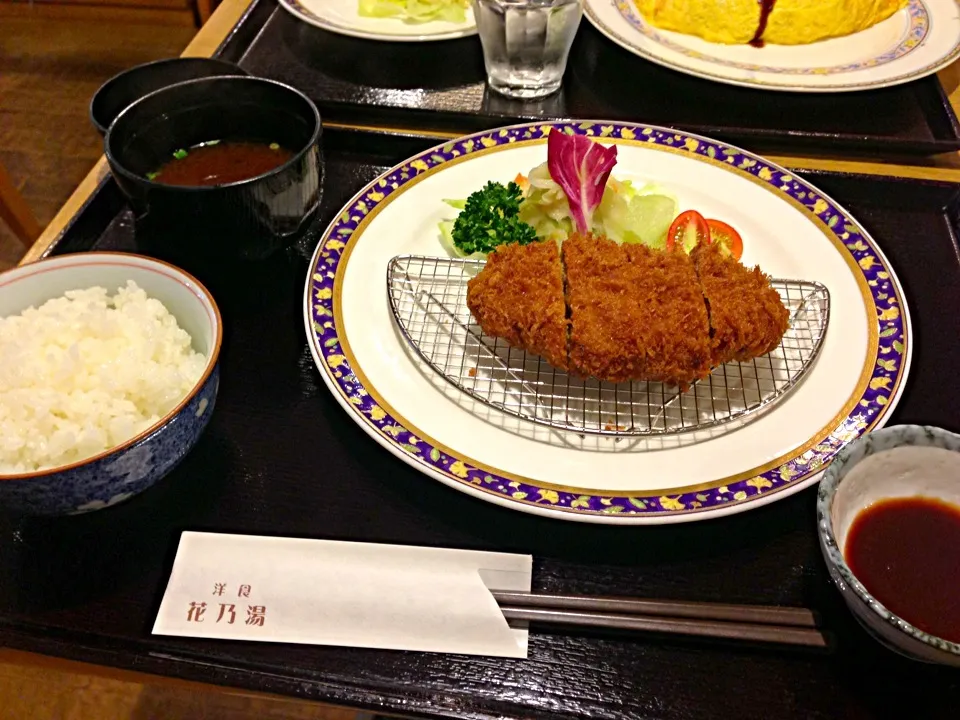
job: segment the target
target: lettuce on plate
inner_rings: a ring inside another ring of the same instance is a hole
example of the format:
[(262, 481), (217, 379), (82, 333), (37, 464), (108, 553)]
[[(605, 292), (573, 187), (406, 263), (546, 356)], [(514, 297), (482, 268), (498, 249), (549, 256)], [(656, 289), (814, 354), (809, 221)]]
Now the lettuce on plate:
[(384, 18), (399, 18), (412, 23), (421, 23), (433, 21), (445, 21), (455, 23), (462, 23), (466, 21), (466, 10), (469, 6), (469, 0), (359, 0), (359, 15), (363, 17)]
[[(656, 184), (650, 183), (637, 188), (632, 182), (609, 178), (599, 205), (593, 212), (589, 227), (591, 232), (605, 236), (619, 243), (637, 243), (660, 249), (665, 247), (667, 232), (679, 209), (678, 200)], [(566, 195), (557, 183), (552, 180), (545, 164), (533, 169), (529, 176), (529, 191), (520, 207), (519, 218), (534, 227), (539, 237), (563, 242), (576, 228)]]
[(520, 218), (534, 227), (540, 237), (554, 239), (561, 242), (575, 230), (603, 235), (619, 243), (639, 243), (658, 248), (664, 248), (668, 229), (678, 212), (677, 200), (652, 183), (638, 189), (629, 181), (622, 181), (610, 176), (617, 157), (616, 146), (605, 147), (585, 136), (567, 134), (554, 130), (548, 136), (548, 161), (530, 171), (527, 193), (520, 209)]
[[(548, 160), (532, 169), (526, 177), (520, 175), (515, 179), (524, 192), (518, 214), (519, 220), (533, 227), (539, 240), (552, 240), (561, 243), (574, 232), (590, 232), (607, 237), (619, 243), (636, 243), (659, 249), (665, 248), (668, 230), (679, 211), (677, 199), (658, 185), (651, 183), (636, 187), (630, 180), (620, 180), (610, 175), (616, 161), (616, 146), (605, 147), (585, 136), (570, 135), (554, 130), (548, 136)], [(454, 220), (440, 222), (441, 243), (451, 255), (463, 257), (465, 253), (455, 245), (452, 234)], [(445, 200), (447, 204), (462, 211), (465, 201)], [(484, 258), (484, 253), (472, 253), (471, 258)]]

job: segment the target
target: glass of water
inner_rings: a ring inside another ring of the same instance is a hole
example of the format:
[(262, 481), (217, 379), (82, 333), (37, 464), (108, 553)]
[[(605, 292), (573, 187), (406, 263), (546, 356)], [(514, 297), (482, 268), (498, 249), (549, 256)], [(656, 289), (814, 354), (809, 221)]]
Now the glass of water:
[(488, 83), (493, 90), (512, 98), (527, 99), (541, 98), (556, 92), (560, 87), (571, 47), (582, 16), (582, 0), (473, 0), (473, 8), (483, 50)]

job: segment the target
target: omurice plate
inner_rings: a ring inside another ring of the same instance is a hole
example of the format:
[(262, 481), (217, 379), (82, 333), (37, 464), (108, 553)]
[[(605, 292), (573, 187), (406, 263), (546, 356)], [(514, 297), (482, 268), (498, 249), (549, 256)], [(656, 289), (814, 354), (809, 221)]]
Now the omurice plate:
[(887, 87), (916, 80), (936, 72), (960, 56), (960, 14), (955, 0), (585, 0), (585, 15), (604, 35), (634, 54), (671, 69), (718, 82), (771, 90), (803, 92), (841, 92)]

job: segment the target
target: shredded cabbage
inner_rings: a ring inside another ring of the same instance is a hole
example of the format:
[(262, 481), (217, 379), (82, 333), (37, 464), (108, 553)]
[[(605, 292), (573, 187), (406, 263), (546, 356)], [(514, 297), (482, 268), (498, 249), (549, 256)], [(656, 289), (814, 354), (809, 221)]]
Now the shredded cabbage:
[(364, 17), (387, 18), (397, 17), (411, 23), (420, 23), (434, 21), (445, 21), (455, 23), (462, 23), (466, 21), (466, 10), (469, 5), (469, 0), (359, 0), (359, 14)]
[[(658, 248), (664, 248), (667, 232), (679, 209), (677, 199), (655, 184), (648, 184), (636, 189), (631, 182), (609, 177), (602, 199), (591, 219), (591, 231), (603, 235), (619, 243), (639, 243)], [(529, 187), (519, 213), (520, 219), (534, 227), (539, 237), (561, 242), (573, 232), (574, 224), (566, 195), (563, 190), (552, 178), (545, 162), (531, 171), (528, 177)]]
[(525, 198), (520, 204), (519, 218), (534, 227), (538, 237), (545, 239), (553, 239), (559, 242), (574, 232), (575, 228), (567, 197), (562, 187), (552, 179), (546, 162), (530, 171), (528, 178), (529, 186), (525, 193)]
[[(680, 210), (677, 198), (653, 182), (636, 188), (630, 180), (619, 180), (611, 176), (608, 180), (600, 203), (593, 214), (590, 225), (591, 231), (620, 243), (634, 243), (643, 244), (655, 249), (665, 249), (667, 231)], [(566, 192), (552, 178), (546, 162), (530, 170), (524, 189), (524, 197), (519, 210), (519, 219), (532, 226), (540, 240), (553, 240), (560, 243), (576, 231)], [(441, 244), (451, 256), (464, 257), (455, 246), (452, 237), (453, 219), (440, 222)], [(463, 210), (464, 200), (443, 200), (456, 210)], [(470, 259), (484, 259), (485, 253), (473, 253)]]

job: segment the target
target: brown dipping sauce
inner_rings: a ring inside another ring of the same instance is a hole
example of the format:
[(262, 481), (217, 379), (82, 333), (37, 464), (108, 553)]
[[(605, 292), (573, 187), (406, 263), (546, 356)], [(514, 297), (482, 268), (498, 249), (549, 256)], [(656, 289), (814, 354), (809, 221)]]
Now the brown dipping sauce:
[(256, 177), (275, 169), (292, 158), (293, 153), (275, 144), (230, 141), (202, 144), (185, 151), (177, 151), (174, 158), (167, 162), (155, 173), (148, 175), (148, 179), (170, 185), (185, 186), (212, 186), (228, 184)]
[(763, 36), (765, 32), (770, 14), (776, 4), (776, 0), (758, 0), (760, 7), (760, 15), (757, 29), (753, 38), (748, 44), (761, 49), (764, 45)]
[(851, 571), (877, 600), (892, 612), (925, 632), (953, 642), (960, 642), (960, 512), (960, 508), (937, 500), (917, 497), (882, 501), (858, 514), (851, 525), (846, 541), (844, 554)]

